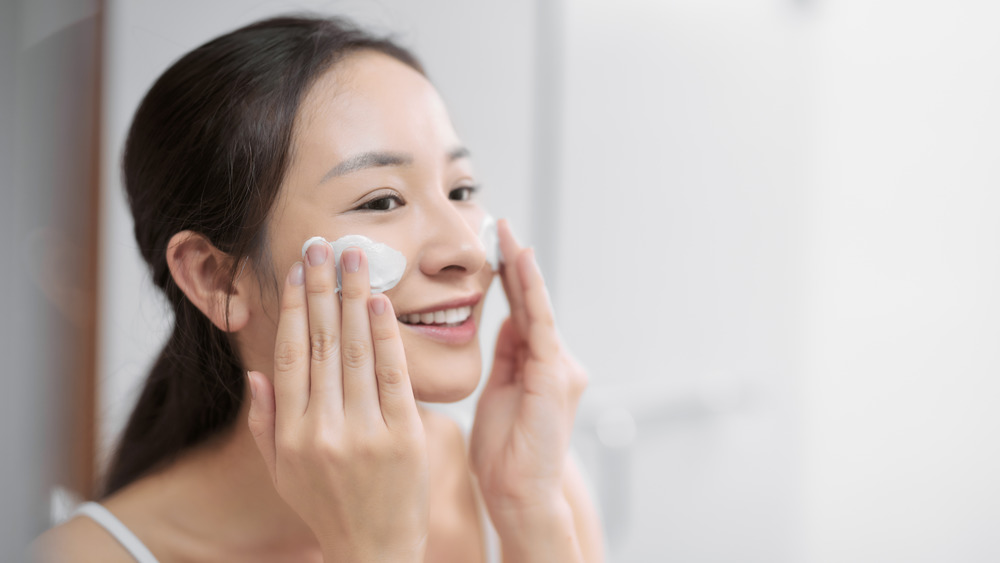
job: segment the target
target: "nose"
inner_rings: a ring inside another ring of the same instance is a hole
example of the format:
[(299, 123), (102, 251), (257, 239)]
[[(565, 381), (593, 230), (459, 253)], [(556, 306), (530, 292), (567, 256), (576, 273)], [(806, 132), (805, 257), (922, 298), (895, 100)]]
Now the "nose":
[(424, 232), (425, 236), (419, 257), (419, 268), (424, 275), (433, 276), (453, 272), (457, 275), (466, 274), (473, 274), (480, 271), (486, 265), (486, 255), (485, 248), (479, 237), (479, 225), (470, 224), (470, 216), (478, 214), (480, 222), (483, 215), (458, 209), (452, 200), (448, 200), (444, 205), (438, 206), (427, 217)]

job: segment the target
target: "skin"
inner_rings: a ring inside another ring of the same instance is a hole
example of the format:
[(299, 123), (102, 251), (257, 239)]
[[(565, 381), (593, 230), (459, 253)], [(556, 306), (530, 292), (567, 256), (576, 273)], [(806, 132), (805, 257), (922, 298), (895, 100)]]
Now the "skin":
[[(500, 273), (512, 313), (500, 331), (491, 377), (481, 397), (468, 451), (454, 422), (419, 408), (415, 401), (454, 401), (469, 395), (479, 382), (481, 361), (478, 337), (461, 344), (439, 342), (396, 320), (396, 316), (460, 298), (474, 298), (473, 319), (478, 327), (483, 299), (494, 276), (477, 235), (484, 212), (469, 192), (475, 176), (439, 95), (423, 76), (388, 56), (364, 51), (351, 55), (319, 79), (303, 101), (296, 124), (292, 161), (268, 229), (274, 270), (282, 274), (279, 293), (253, 275), (242, 276), (232, 288), (222, 274), (233, 261), (197, 233), (181, 232), (172, 238), (167, 260), (178, 286), (219, 328), (229, 327), (235, 347), (251, 373), (240, 425), (187, 453), (175, 464), (139, 480), (102, 502), (164, 560), (303, 560), (477, 561), (483, 559), (483, 534), (478, 522), (477, 495), (481, 497), (499, 534), (505, 561), (601, 561), (600, 522), (567, 453), (575, 410), (587, 377), (559, 340), (548, 296), (532, 251), (519, 246), (505, 221), (500, 222), (501, 247), (506, 261)], [(362, 234), (404, 253), (408, 265), (400, 284), (381, 296), (368, 291), (367, 259), (359, 249), (345, 250), (342, 295), (336, 296), (333, 261), (324, 245), (313, 245), (303, 262), (301, 242), (317, 234), (331, 240), (347, 234)], [(76, 560), (129, 561), (129, 555), (89, 519), (77, 518), (42, 535), (34, 546), (39, 558), (57, 560), (71, 552)], [(338, 165), (369, 151), (405, 156), (404, 162), (330, 174)]]

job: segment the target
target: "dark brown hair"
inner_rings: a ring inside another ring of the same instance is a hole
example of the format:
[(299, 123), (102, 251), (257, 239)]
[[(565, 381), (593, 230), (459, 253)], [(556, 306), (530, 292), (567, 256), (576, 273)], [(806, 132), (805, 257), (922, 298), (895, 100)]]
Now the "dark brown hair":
[(245, 382), (244, 371), (226, 333), (213, 325), (186, 297), (173, 280), (166, 262), (167, 245), (174, 233), (193, 230), (233, 258), (228, 277), (233, 283), (247, 256), (258, 276), (269, 270), (266, 225), (288, 165), (295, 118), (300, 102), (315, 79), (348, 53), (372, 49), (396, 58), (423, 73), (421, 65), (410, 53), (389, 40), (373, 36), (344, 19), (294, 16), (263, 20), (214, 39), (179, 59), (156, 81), (139, 106), (128, 135), (123, 158), (123, 175), (138, 245), (156, 284), (164, 293), (176, 317), (173, 331), (151, 370), (114, 453), (103, 489), (103, 497), (111, 494), (149, 472), (170, 462), (185, 450), (231, 427), (241, 406)]

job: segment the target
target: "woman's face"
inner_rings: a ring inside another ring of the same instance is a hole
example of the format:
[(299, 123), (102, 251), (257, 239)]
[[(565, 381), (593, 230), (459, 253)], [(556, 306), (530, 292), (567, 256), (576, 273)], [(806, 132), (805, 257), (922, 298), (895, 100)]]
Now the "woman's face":
[[(408, 262), (400, 283), (387, 292), (397, 316), (471, 305), (474, 325), (478, 330), (485, 295), (494, 276), (477, 235), (485, 213), (473, 196), (476, 183), (470, 162), (437, 92), (420, 73), (391, 57), (368, 51), (349, 55), (315, 83), (300, 106), (293, 138), (290, 165), (269, 228), (272, 257), (279, 280), (300, 257), (303, 242), (316, 235), (331, 241), (349, 234), (360, 234), (400, 251)], [(469, 395), (479, 381), (481, 362), (478, 334), (453, 330), (442, 331), (399, 322), (415, 396), (424, 401), (454, 401)], [(260, 302), (252, 304), (250, 322), (240, 340), (247, 340), (243, 355), (251, 368), (271, 373), (278, 303), (272, 291), (264, 291)]]

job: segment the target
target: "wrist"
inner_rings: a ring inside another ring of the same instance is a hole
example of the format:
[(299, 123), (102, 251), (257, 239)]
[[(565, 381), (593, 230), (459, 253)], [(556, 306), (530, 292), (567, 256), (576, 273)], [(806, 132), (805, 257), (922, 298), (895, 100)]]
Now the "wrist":
[(527, 562), (532, 561), (580, 561), (579, 543), (576, 534), (572, 509), (568, 502), (561, 494), (558, 497), (543, 499), (529, 505), (524, 504), (488, 507), (491, 519), (500, 537), (505, 561)]

